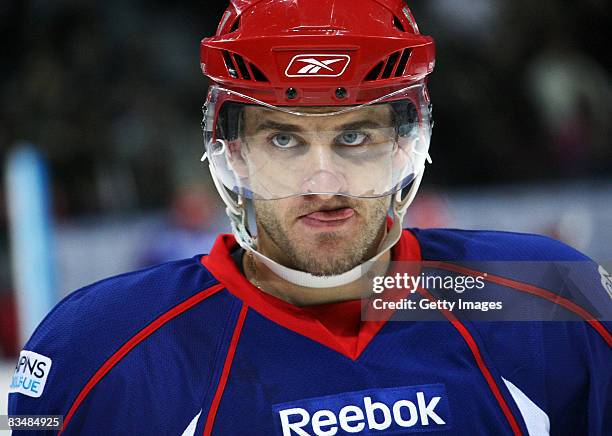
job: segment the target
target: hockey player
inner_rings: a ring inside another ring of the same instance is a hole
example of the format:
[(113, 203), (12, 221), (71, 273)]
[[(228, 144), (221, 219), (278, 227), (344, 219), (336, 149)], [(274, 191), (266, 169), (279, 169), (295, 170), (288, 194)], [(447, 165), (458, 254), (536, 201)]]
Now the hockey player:
[[(11, 386), (9, 414), (63, 415), (65, 435), (329, 435), (352, 434), (385, 435), (414, 433), (473, 435), (612, 435), (611, 390), (610, 280), (606, 272), (574, 249), (540, 236), (483, 231), (401, 229), (403, 214), (415, 195), (427, 162), (432, 122), (426, 79), (434, 67), (434, 40), (421, 34), (408, 7), (400, 0), (232, 0), (214, 36), (201, 42), (201, 69), (211, 82), (204, 110), (205, 157), (230, 219), (234, 235), (219, 235), (211, 253), (104, 280), (68, 295), (44, 320), (22, 350)], [(459, 273), (481, 279), (490, 293), (506, 303), (534, 309), (532, 321), (504, 322), (463, 319), (424, 286), (414, 290), (432, 314), (430, 321), (398, 320), (398, 311), (386, 310), (376, 319), (362, 319), (362, 310), (373, 298), (359, 284), (372, 275), (384, 274), (398, 265), (423, 261), (447, 276)], [(508, 269), (486, 275), (457, 261), (569, 262), (584, 265), (580, 279), (565, 281), (554, 267), (539, 275)], [(551, 311), (564, 316), (548, 322), (537, 315)]]

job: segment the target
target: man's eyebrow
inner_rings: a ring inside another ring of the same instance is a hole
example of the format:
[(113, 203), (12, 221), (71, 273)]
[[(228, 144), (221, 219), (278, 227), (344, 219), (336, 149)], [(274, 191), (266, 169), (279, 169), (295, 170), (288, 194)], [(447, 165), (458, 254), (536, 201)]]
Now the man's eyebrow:
[[(255, 129), (255, 133), (264, 130), (276, 130), (288, 132), (302, 132), (306, 130), (303, 127), (295, 124), (283, 123), (268, 120), (257, 125)], [(343, 124), (338, 126), (333, 127), (333, 130), (354, 130), (371, 128), (370, 129), (385, 127), (382, 123), (370, 120), (361, 120)]]
[(283, 123), (268, 120), (261, 123), (257, 125), (255, 129), (255, 134), (263, 130), (274, 130), (294, 132), (301, 132), (305, 130), (300, 126), (295, 124)]
[(372, 129), (384, 127), (388, 127), (379, 122), (370, 120), (361, 120), (357, 121), (348, 123), (338, 126), (335, 130), (349, 130), (368, 129)]

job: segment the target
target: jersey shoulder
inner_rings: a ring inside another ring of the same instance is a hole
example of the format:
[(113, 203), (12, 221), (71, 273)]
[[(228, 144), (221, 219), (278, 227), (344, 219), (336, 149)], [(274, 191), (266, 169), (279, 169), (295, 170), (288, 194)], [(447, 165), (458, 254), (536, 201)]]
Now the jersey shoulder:
[(174, 306), (197, 293), (217, 283), (213, 276), (199, 263), (196, 257), (162, 264), (108, 278), (84, 287), (71, 293), (56, 305), (39, 325), (25, 346), (35, 347), (48, 342), (61, 345), (61, 349), (69, 349), (81, 346), (83, 342), (88, 342), (95, 338), (99, 341), (104, 337), (120, 337), (153, 320)]
[[(151, 334), (163, 325), (178, 322), (186, 307), (210, 305), (208, 294), (220, 287), (213, 276), (200, 262), (198, 256), (190, 259), (170, 262), (102, 280), (73, 292), (57, 304), (39, 325), (23, 348), (17, 363), (9, 391), (9, 412), (15, 414), (65, 414), (79, 392), (96, 372), (130, 342), (139, 347), (147, 342), (147, 334)], [(210, 317), (210, 322), (220, 324), (221, 320)], [(174, 337), (164, 337), (165, 343), (172, 342)], [(137, 371), (136, 364), (131, 364), (130, 371)], [(213, 343), (215, 335), (208, 335), (208, 340)]]
[(423, 258), (430, 260), (461, 261), (589, 261), (588, 257), (568, 245), (549, 237), (535, 234), (485, 230), (435, 229), (409, 229), (416, 237), (420, 244)]
[(555, 296), (562, 297), (579, 307), (572, 307), (570, 318), (565, 317), (569, 305), (564, 304), (561, 313), (562, 319), (572, 319), (579, 309), (585, 309), (589, 315), (581, 313), (581, 318), (592, 316), (607, 323), (612, 319), (612, 282), (608, 273), (599, 265), (584, 254), (564, 243), (545, 236), (531, 234), (495, 231), (446, 229), (409, 229), (419, 241), (423, 260), (428, 261), (438, 261), (457, 264), (469, 269), (489, 273), (489, 282), (495, 282), (491, 274), (498, 276), (497, 284), (506, 287), (518, 302), (536, 298), (537, 303), (545, 294), (550, 304), (559, 305), (560, 301)]

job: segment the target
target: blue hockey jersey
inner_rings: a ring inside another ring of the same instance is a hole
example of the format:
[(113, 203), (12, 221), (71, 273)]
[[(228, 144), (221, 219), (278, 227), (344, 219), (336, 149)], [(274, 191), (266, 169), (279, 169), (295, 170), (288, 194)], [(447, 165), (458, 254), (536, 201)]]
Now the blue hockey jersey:
[[(520, 275), (491, 274), (487, 280), (506, 299), (525, 299), (569, 314), (566, 321), (498, 322), (460, 319), (441, 309), (438, 321), (357, 321), (353, 329), (331, 321), (360, 315), (352, 301), (312, 309), (292, 306), (257, 289), (240, 272), (231, 255), (237, 245), (232, 235), (220, 235), (209, 255), (198, 256), (107, 279), (71, 293), (50, 312), (26, 344), (19, 359), (9, 395), (9, 415), (39, 414), (64, 416), (63, 435), (400, 435), (423, 432), (434, 435), (612, 435), (612, 338), (606, 316), (610, 313), (612, 284), (592, 262), (593, 281), (561, 296), (552, 274), (542, 283), (526, 283)], [(456, 261), (582, 261), (589, 260), (571, 248), (545, 237), (501, 232), (406, 229), (392, 253), (393, 261), (439, 261), (443, 270)]]

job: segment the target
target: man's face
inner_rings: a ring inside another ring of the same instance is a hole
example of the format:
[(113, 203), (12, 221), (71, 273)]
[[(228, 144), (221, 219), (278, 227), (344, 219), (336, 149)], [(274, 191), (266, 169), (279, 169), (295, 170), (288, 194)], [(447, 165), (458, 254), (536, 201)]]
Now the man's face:
[[(259, 189), (263, 191), (274, 183), (307, 194), (272, 200), (254, 199), (259, 243), (272, 250), (279, 261), (290, 267), (317, 275), (334, 275), (346, 272), (375, 254), (384, 232), (390, 196), (366, 199), (337, 194), (349, 192), (373, 192), (373, 185), (390, 176), (390, 160), (394, 143), (388, 139), (393, 135), (393, 116), (389, 106), (381, 105), (329, 117), (300, 117), (298, 121), (294, 115), (259, 107), (246, 107), (241, 121), (244, 143), (241, 152), (245, 171), (255, 192)], [(301, 111), (322, 112), (326, 109), (305, 109)]]

